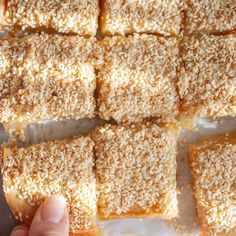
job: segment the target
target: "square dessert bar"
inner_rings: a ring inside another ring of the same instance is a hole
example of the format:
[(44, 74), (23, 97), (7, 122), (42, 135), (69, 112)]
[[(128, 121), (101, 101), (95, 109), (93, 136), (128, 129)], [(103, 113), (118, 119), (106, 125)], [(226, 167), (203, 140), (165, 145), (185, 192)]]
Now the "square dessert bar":
[(104, 35), (115, 35), (119, 34), (122, 35), (136, 33), (152, 33), (164, 35), (177, 35), (180, 33), (182, 20), (181, 12), (182, 6), (180, 0), (174, 0), (170, 1), (164, 0), (148, 0), (150, 1), (142, 0), (125, 1), (121, 0), (102, 0), (101, 30)]
[(198, 215), (204, 235), (211, 236), (232, 236), (236, 235), (236, 134), (232, 134), (228, 136), (223, 136), (209, 137), (189, 147), (190, 162), (192, 169), (194, 192), (196, 200)]
[(88, 137), (79, 137), (57, 141), (52, 141), (33, 145), (27, 148), (6, 147), (1, 150), (3, 157), (3, 187), (7, 201), (12, 211), (18, 220), (26, 224), (30, 224), (36, 210), (43, 201), (49, 197), (55, 195), (63, 195), (66, 199), (70, 217), (70, 233), (87, 233), (90, 235), (95, 232), (97, 227), (96, 218), (97, 209), (96, 208), (96, 182), (95, 175), (93, 171), (94, 166), (93, 153), (94, 142)]
[(212, 33), (223, 33), (232, 31), (236, 30), (236, 0), (213, 0), (215, 1), (209, 0), (185, 0), (186, 4), (186, 17), (185, 22), (186, 32), (189, 33), (203, 32)]
[(235, 52), (236, 44), (236, 35), (220, 36), (213, 36), (206, 35), (198, 37), (185, 37), (183, 45), (181, 46), (182, 68), (178, 84), (181, 101), (181, 114), (188, 116), (215, 117), (232, 116), (236, 116), (236, 50)]
[[(0, 41), (0, 122), (4, 123), (8, 130), (17, 128), (20, 129), (31, 123), (49, 119), (57, 120), (72, 119), (91, 118), (95, 116), (94, 112), (96, 105), (94, 97), (94, 92), (96, 88), (95, 61), (96, 39), (92, 38), (88, 39), (77, 36), (67, 36), (55, 35), (37, 34), (27, 36), (23, 38), (17, 38)], [(8, 124), (11, 128), (7, 128)]]
[(118, 36), (104, 39), (101, 43), (104, 51), (104, 62), (101, 66), (98, 76), (98, 100), (99, 114), (101, 118), (108, 120), (112, 118), (118, 122), (135, 122), (140, 121), (146, 118), (155, 117), (165, 117), (172, 118), (178, 115), (179, 98), (177, 92), (177, 68), (179, 64), (179, 54), (178, 43), (176, 39), (172, 38), (167, 39), (160, 37), (148, 35), (140, 35), (136, 34), (133, 36), (126, 37)]
[(171, 219), (178, 216), (176, 177), (176, 165), (177, 145), (178, 129), (174, 127), (159, 127), (158, 125), (148, 123), (146, 124), (138, 124), (129, 126), (125, 125), (116, 126), (112, 125), (108, 125), (96, 129), (93, 134), (92, 137), (95, 142), (95, 151), (98, 201), (98, 214), (100, 218), (106, 220), (116, 218), (124, 218), (129, 217), (138, 218), (157, 217), (165, 219)]
[(57, 33), (62, 33), (84, 35), (91, 35), (95, 36), (97, 31), (98, 25), (98, 18), (100, 10), (99, 7), (99, 0), (75, 0), (71, 1), (65, 0), (42, 0), (38, 1), (32, 0), (0, 0), (0, 9), (1, 15), (0, 24), (4, 30), (13, 32), (18, 30), (29, 31), (41, 31)]

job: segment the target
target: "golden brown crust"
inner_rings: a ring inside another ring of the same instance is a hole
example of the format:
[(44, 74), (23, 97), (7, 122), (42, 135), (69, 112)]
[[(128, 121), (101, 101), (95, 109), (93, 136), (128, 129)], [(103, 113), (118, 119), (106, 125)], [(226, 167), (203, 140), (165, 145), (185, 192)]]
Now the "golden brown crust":
[(193, 183), (198, 215), (203, 236), (229, 236), (234, 235), (236, 228), (233, 218), (236, 216), (235, 209), (236, 204), (234, 196), (234, 185), (236, 169), (236, 162), (235, 158), (236, 148), (236, 133), (224, 136), (219, 136), (207, 137), (201, 140), (197, 143), (189, 146), (189, 161), (192, 168)]
[(99, 228), (91, 230), (83, 231), (79, 231), (74, 233), (70, 233), (69, 236), (102, 236), (104, 235), (103, 232), (102, 228), (97, 227)]
[[(105, 21), (104, 17), (101, 17), (100, 16), (99, 23), (100, 27), (99, 30), (100, 28), (100, 32), (103, 36), (107, 35), (107, 31), (106, 33), (105, 28), (104, 26), (106, 22)], [(103, 16), (105, 13), (105, 0), (101, 0), (100, 3), (100, 8), (101, 6), (100, 12), (101, 16)]]
[[(29, 226), (30, 225), (32, 220), (35, 213), (38, 208), (38, 206), (31, 206), (28, 204), (27, 204), (26, 200), (20, 199), (17, 197), (20, 192), (16, 190), (15, 190), (8, 193), (6, 193), (5, 196), (7, 202), (12, 212), (16, 219), (25, 224)], [(6, 184), (4, 181), (3, 185), (6, 186)]]
[(159, 214), (155, 212), (155, 208), (153, 212), (146, 213), (148, 212), (138, 213), (131, 213), (133, 212), (128, 213), (116, 214), (111, 214), (108, 216), (101, 214), (101, 212), (99, 212), (99, 219), (104, 220), (122, 219), (131, 218), (137, 219), (150, 218), (157, 218), (166, 220), (170, 220), (177, 217), (179, 215), (167, 216), (162, 215), (164, 214)]
[[(219, 233), (215, 236), (235, 236), (236, 234), (236, 226), (235, 229), (233, 229), (226, 233)], [(200, 235), (201, 236), (212, 236), (212, 234), (206, 231), (205, 232), (203, 228)]]

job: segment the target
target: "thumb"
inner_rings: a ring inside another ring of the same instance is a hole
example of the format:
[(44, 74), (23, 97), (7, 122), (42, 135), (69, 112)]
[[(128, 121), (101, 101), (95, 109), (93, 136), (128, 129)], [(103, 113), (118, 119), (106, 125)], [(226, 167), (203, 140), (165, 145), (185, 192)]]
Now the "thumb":
[(56, 196), (49, 198), (46, 202), (41, 205), (37, 211), (32, 222), (29, 232), (29, 236), (68, 236), (69, 234), (69, 219), (68, 212), (66, 207), (66, 203), (65, 199), (61, 196)]

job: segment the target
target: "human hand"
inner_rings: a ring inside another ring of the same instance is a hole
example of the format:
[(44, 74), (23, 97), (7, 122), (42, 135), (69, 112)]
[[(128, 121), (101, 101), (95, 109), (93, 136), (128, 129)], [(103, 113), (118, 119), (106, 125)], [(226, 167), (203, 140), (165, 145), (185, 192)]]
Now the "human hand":
[(18, 226), (12, 231), (11, 236), (68, 236), (69, 234), (69, 217), (68, 212), (66, 207), (66, 203), (65, 199), (61, 196), (54, 196), (45, 201), (39, 208), (36, 213), (33, 220), (31, 225), (30, 228), (29, 228), (25, 226)]

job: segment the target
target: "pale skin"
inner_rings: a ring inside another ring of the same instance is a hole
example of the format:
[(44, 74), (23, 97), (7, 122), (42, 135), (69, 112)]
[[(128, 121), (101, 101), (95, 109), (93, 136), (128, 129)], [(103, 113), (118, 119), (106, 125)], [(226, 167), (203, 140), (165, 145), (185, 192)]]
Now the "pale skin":
[(26, 226), (18, 226), (12, 231), (11, 236), (68, 236), (69, 234), (69, 218), (68, 211), (66, 207), (66, 203), (65, 199), (61, 196), (54, 196), (45, 201), (39, 208), (35, 214), (34, 218), (30, 227), (30, 228)]

